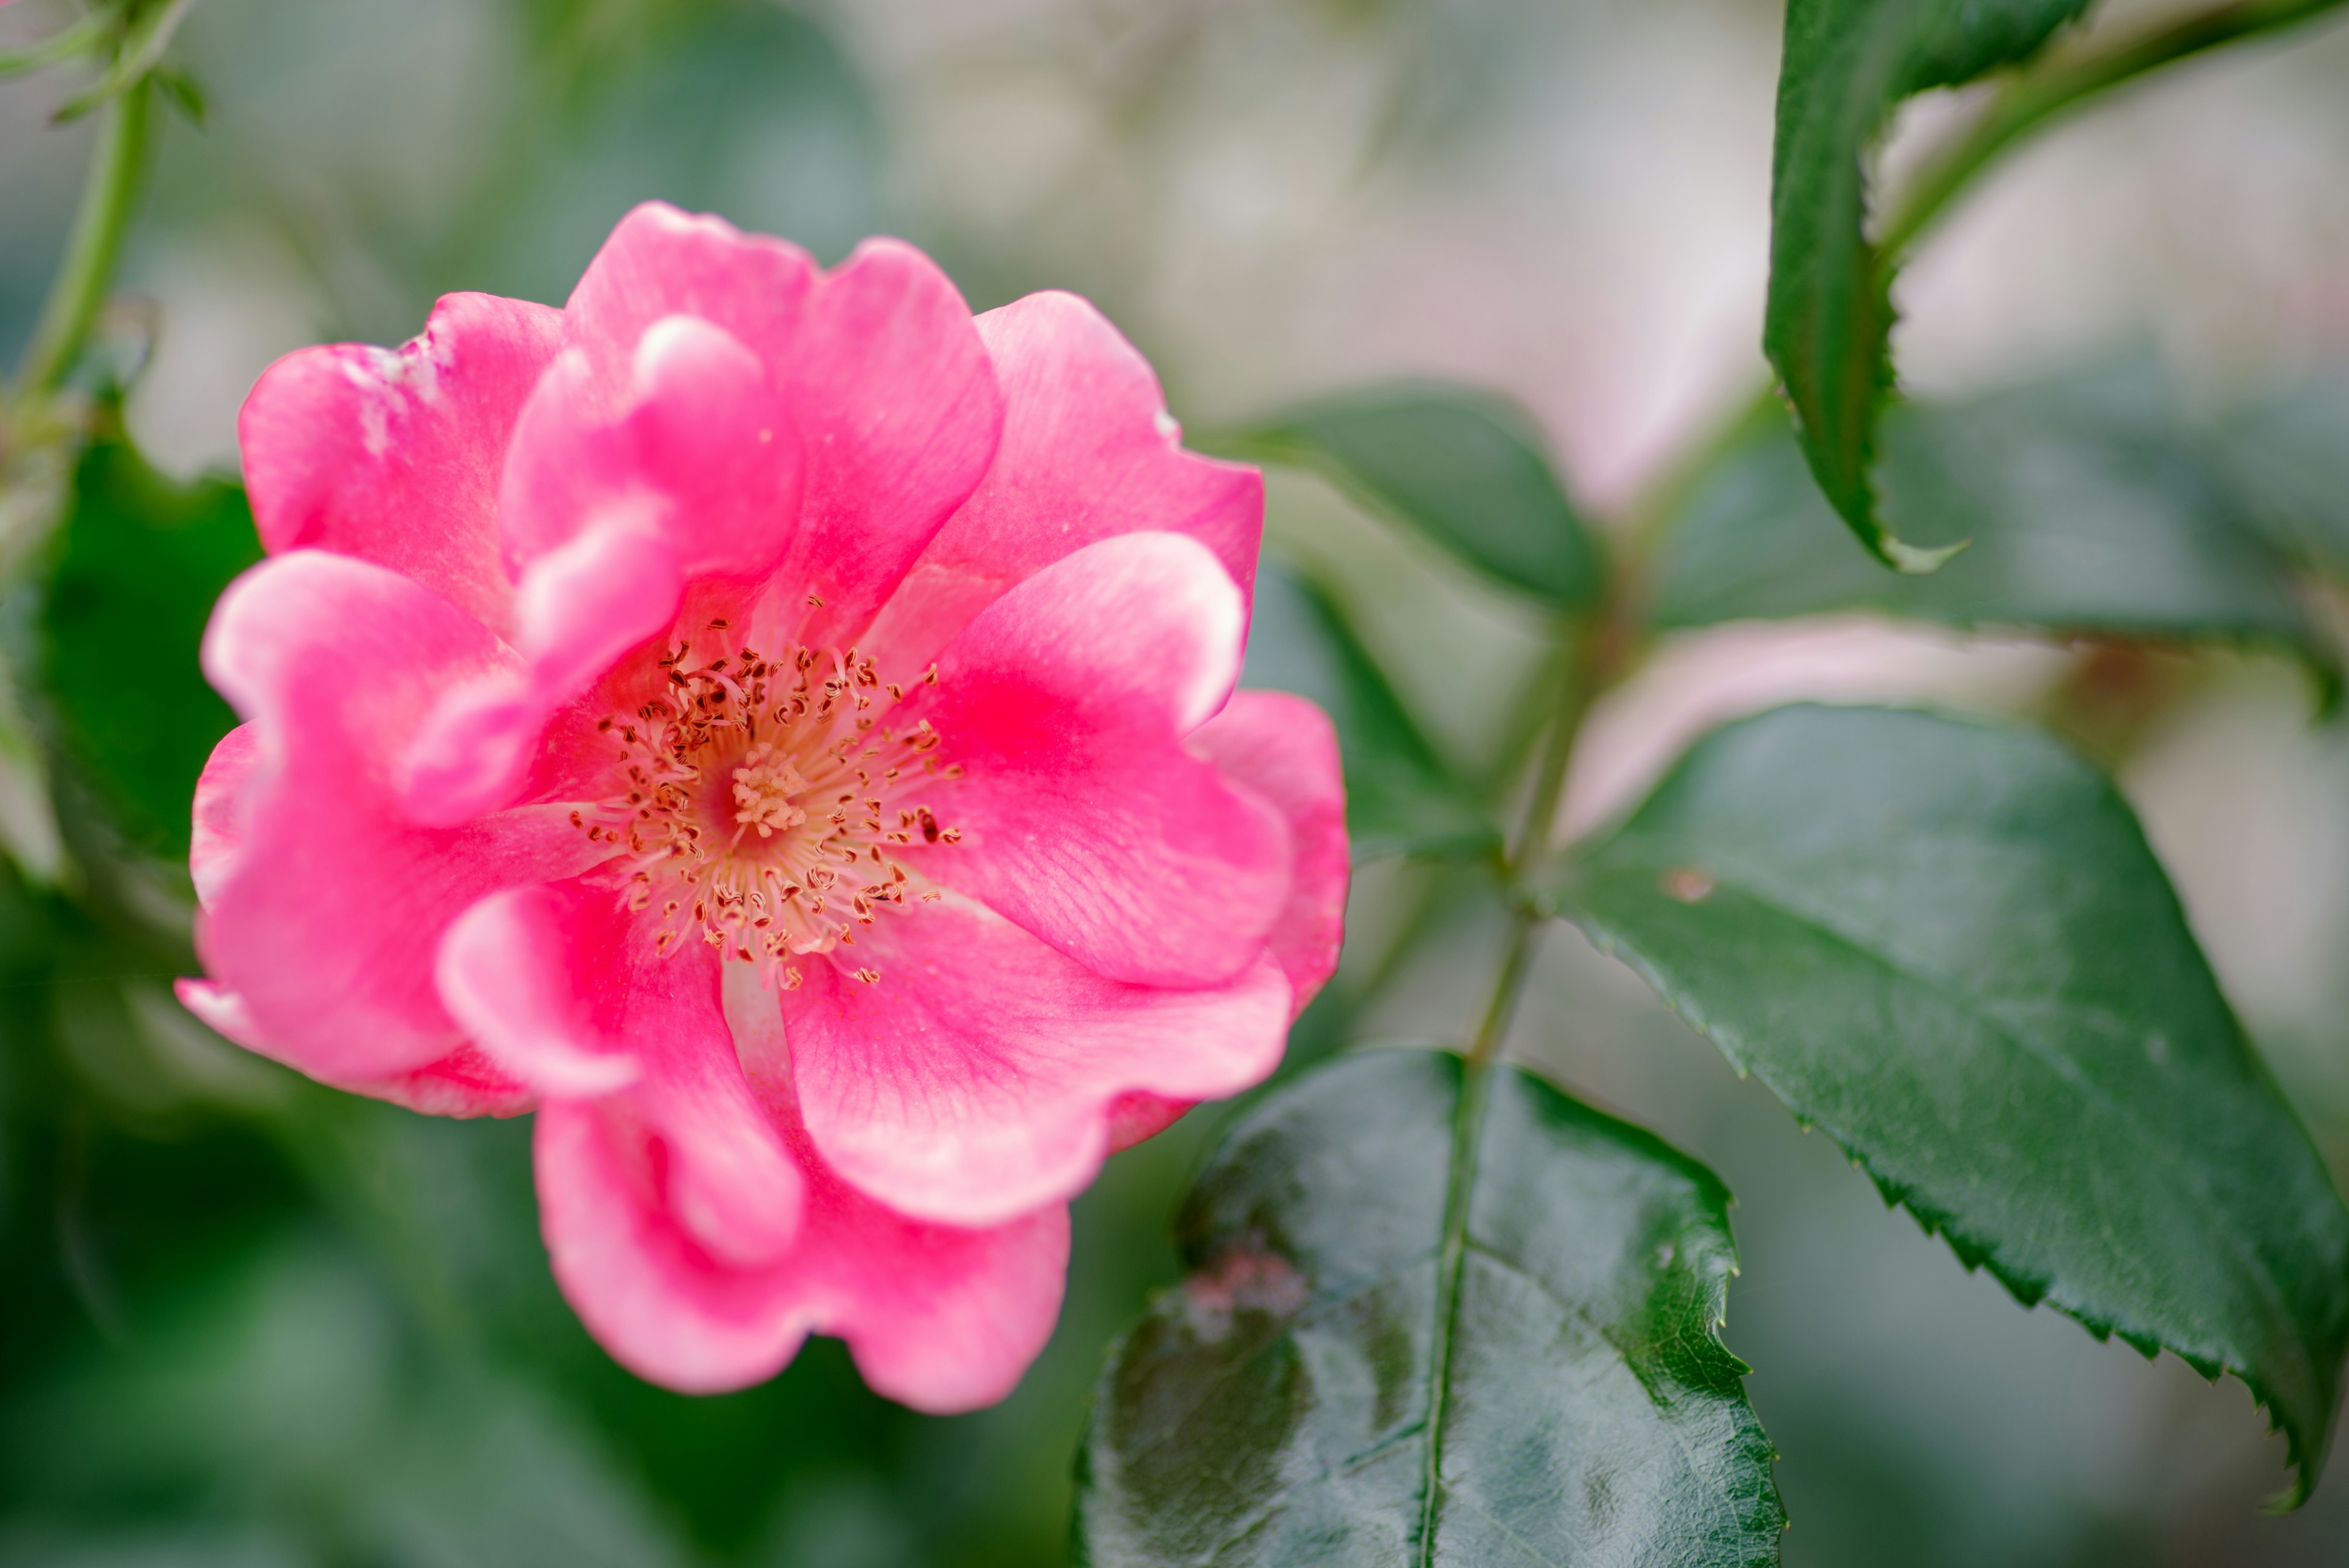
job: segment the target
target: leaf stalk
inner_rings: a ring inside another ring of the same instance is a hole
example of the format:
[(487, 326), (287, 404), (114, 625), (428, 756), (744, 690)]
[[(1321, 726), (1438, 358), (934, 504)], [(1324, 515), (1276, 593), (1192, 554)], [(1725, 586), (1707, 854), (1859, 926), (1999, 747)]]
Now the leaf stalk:
[(63, 262), (45, 302), (16, 379), (14, 401), (19, 420), (27, 422), (65, 381), (80, 357), (111, 282), (128, 229), (144, 161), (151, 99), (151, 85), (144, 77), (126, 87), (103, 107), (98, 143)]
[(1878, 242), (1878, 265), (1888, 267), (1936, 221), (1979, 172), (2026, 133), (2109, 89), (2213, 47), (2302, 24), (2339, 6), (2344, 0), (2235, 0), (2089, 53), (2057, 58), (2013, 77), (1964, 133), (1928, 163), (1907, 190)]

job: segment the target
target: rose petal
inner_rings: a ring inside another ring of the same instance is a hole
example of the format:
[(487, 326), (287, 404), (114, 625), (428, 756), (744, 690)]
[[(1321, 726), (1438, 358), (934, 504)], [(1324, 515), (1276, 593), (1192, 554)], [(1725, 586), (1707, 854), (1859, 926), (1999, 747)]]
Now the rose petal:
[(963, 830), (961, 845), (917, 852), (929, 875), (987, 903), (1088, 967), (1115, 980), (1177, 986), (1223, 983), (1252, 967), (1289, 896), (1291, 851), (1281, 818), (1257, 795), (1235, 790), (1182, 739), (1224, 702), (1237, 670), (1244, 610), (1237, 588), (1206, 548), (1183, 535), (1143, 533), (1103, 541), (1042, 570), (988, 607), (939, 658), (939, 682), (906, 711), (930, 716), (943, 739), (936, 755), (964, 767), (966, 776), (932, 794), (939, 818)]
[(688, 1392), (718, 1392), (754, 1384), (781, 1369), (811, 1331), (845, 1338), (867, 1383), (885, 1396), (934, 1414), (973, 1409), (1001, 1399), (1040, 1350), (1057, 1316), (1066, 1271), (1067, 1211), (1055, 1206), (993, 1230), (969, 1231), (917, 1223), (874, 1204), (828, 1172), (798, 1133), (790, 1106), (789, 1065), (771, 992), (761, 993), (748, 965), (727, 965), (727, 1009), (747, 1067), (774, 1122), (796, 1147), (806, 1183), (802, 1227), (789, 1252), (767, 1267), (735, 1267), (702, 1248), (661, 1198), (643, 1128), (608, 1102), (554, 1102), (539, 1115), (536, 1150), (543, 1225), (556, 1277), (583, 1320), (616, 1359), (647, 1378)]
[(198, 780), (192, 802), (190, 873), (200, 906), (209, 907), (218, 888), (233, 872), (243, 839), (248, 805), (246, 786), (256, 774), (261, 755), (254, 726), (243, 723), (218, 742)]
[(236, 790), (243, 822), (233, 863), (206, 876), (211, 896), (196, 934), (209, 975), (240, 995), (254, 1026), (284, 1059), (326, 1082), (362, 1088), (445, 1058), (461, 1041), (432, 987), (432, 961), (441, 932), (460, 911), (494, 888), (567, 877), (598, 857), (557, 807), (528, 807), (446, 830), (419, 827), (399, 812), (389, 774), (425, 709), (446, 685), (500, 669), (510, 658), (478, 623), (408, 578), (378, 565), (305, 550), (266, 561), (233, 584), (216, 609), (202, 650), (207, 675), (250, 722), (252, 751)]
[[(1289, 987), (1268, 959), (1225, 989), (1181, 991), (1121, 984), (1091, 972), (988, 909), (951, 898), (885, 919), (825, 961), (805, 964), (806, 983), (782, 998), (802, 1115), (817, 1149), (841, 1177), (877, 1200), (910, 1214), (951, 1224), (988, 1225), (1074, 1194), (1090, 1182), (1109, 1149), (1111, 1106), (1130, 1089), (1194, 1100), (1232, 1094), (1263, 1078), (1279, 1060), (1288, 1014)], [(882, 978), (872, 985), (849, 978), (854, 966), (868, 963)]]
[(1317, 704), (1288, 693), (1243, 690), (1188, 738), (1193, 749), (1211, 761), (1226, 780), (1266, 799), (1286, 822), (1294, 855), (1289, 898), (1268, 936), (1268, 950), (1296, 990), (1294, 1006), (1300, 1012), (1335, 970), (1341, 946), (1350, 870), (1343, 780), (1334, 727)]
[(1039, 569), (1100, 539), (1137, 531), (1179, 532), (1205, 543), (1244, 591), (1252, 587), (1262, 521), (1263, 488), (1259, 472), (1185, 452), (1150, 365), (1090, 304), (1070, 294), (1036, 294), (978, 317), (978, 326), (1003, 391), (1003, 435), (982, 483), (930, 542), (864, 640), (896, 668), (917, 671), (988, 603)]
[[(461, 1044), (444, 1057), (420, 1067), (379, 1079), (356, 1081), (340, 1085), (424, 1114), (465, 1117), (481, 1116), (509, 1116), (531, 1109), (534, 1097), (527, 1086), (500, 1072), (472, 1046)], [(183, 978), (175, 982), (175, 993), (189, 1012), (213, 1032), (247, 1050), (301, 1070), (301, 1064), (262, 1034), (239, 994), (211, 981)]]
[(563, 317), (546, 306), (484, 295), (458, 293), (439, 302), (423, 334), (396, 351), (352, 344), (306, 348), (280, 360), (262, 377), (239, 414), (239, 437), (244, 475), (261, 539), (273, 554), (311, 546), (376, 562), (411, 577), (494, 629), (505, 629), (511, 587), (498, 562), (495, 492), (508, 435), (528, 396), (559, 348)]

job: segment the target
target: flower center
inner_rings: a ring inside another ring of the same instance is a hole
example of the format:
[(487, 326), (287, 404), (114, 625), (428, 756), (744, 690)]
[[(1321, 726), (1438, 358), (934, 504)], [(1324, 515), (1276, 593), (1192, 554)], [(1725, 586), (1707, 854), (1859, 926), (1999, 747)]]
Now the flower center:
[[(758, 964), (766, 979), (791, 990), (803, 980), (792, 958), (854, 945), (857, 928), (941, 896), (895, 853), (916, 843), (954, 845), (960, 831), (941, 824), (926, 798), (962, 770), (937, 759), (940, 738), (926, 719), (898, 729), (882, 722), (905, 692), (855, 651), (794, 647), (774, 659), (741, 645), (704, 659), (687, 640), (663, 650), (666, 694), (596, 726), (616, 744), (611, 794), (571, 816), (591, 839), (621, 849), (603, 872), (634, 911), (654, 910), (656, 951), (667, 955), (698, 936), (730, 959)], [(874, 984), (880, 973), (864, 963), (853, 977)], [(726, 633), (723, 620), (709, 622), (707, 633)]]

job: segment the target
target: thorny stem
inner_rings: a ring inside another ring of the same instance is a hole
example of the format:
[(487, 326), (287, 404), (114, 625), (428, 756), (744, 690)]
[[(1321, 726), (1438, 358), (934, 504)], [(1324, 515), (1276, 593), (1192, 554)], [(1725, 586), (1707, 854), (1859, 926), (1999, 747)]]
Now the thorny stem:
[(111, 281), (129, 221), (145, 149), (152, 88), (143, 77), (126, 88), (105, 106), (90, 171), (64, 259), (42, 310), (16, 379), (15, 400), (17, 417), (28, 424), (69, 374), (83, 349)]

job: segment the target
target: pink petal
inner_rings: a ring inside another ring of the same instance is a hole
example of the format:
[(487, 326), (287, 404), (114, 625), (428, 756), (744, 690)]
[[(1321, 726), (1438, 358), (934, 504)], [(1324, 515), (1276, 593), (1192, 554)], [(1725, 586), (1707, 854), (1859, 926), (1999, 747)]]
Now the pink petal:
[[(357, 1081), (340, 1085), (425, 1114), (464, 1117), (481, 1116), (509, 1116), (531, 1108), (534, 1098), (527, 1086), (500, 1072), (470, 1044), (460, 1044), (445, 1056), (424, 1066), (380, 1079)], [(302, 1064), (261, 1034), (240, 994), (209, 981), (181, 979), (175, 982), (176, 995), (191, 1014), (218, 1034), (253, 1052), (299, 1069)]]
[(500, 526), (506, 563), (517, 575), (612, 511), (652, 510), (649, 524), (674, 549), (678, 575), (757, 576), (771, 570), (792, 533), (799, 504), (801, 453), (797, 435), (766, 368), (749, 348), (715, 325), (690, 316), (670, 314), (651, 324), (634, 348), (627, 379), (616, 387), (602, 379), (585, 352), (567, 350), (548, 371), (514, 427), (500, 493)]
[(752, 1084), (799, 1157), (806, 1184), (802, 1227), (789, 1252), (764, 1267), (743, 1267), (710, 1253), (662, 1199), (648, 1139), (616, 1101), (553, 1103), (540, 1113), (536, 1149), (543, 1228), (556, 1277), (583, 1320), (616, 1358), (645, 1377), (688, 1392), (720, 1392), (763, 1380), (789, 1361), (810, 1331), (843, 1336), (874, 1390), (922, 1410), (946, 1414), (991, 1404), (1008, 1393), (1047, 1340), (1059, 1309), (1069, 1245), (1066, 1210), (1054, 1207), (985, 1231), (915, 1223), (869, 1201), (825, 1169), (797, 1128), (791, 1106), (790, 1066), (771, 992), (760, 992), (747, 966), (727, 965), (728, 1012)]
[(810, 459), (801, 525), (776, 578), (781, 589), (822, 599), (800, 628), (798, 640), (812, 648), (857, 639), (949, 516), (968, 498), (988, 468), (1003, 427), (1003, 403), (986, 348), (958, 291), (929, 258), (899, 241), (866, 240), (824, 283), (800, 343), (780, 362)]
[(565, 341), (579, 347), (612, 378), (625, 370), (647, 330), (661, 318), (682, 314), (717, 325), (770, 367), (782, 362), (798, 336), (821, 275), (813, 261), (802, 249), (779, 239), (742, 234), (719, 218), (687, 214), (665, 202), (643, 202), (623, 218), (595, 257), (564, 308)]
[(492, 893), (460, 915), (443, 935), (435, 962), (438, 991), (449, 1012), (490, 1060), (543, 1096), (582, 1097), (605, 1094), (637, 1080), (641, 1066), (633, 1053), (607, 1048), (590, 1016), (586, 1001), (603, 977), (579, 961), (587, 956), (571, 942), (566, 901), (548, 888), (528, 888)]
[[(1110, 1147), (1112, 1106), (1130, 1089), (1190, 1100), (1230, 1095), (1263, 1078), (1279, 1060), (1288, 1015), (1289, 986), (1268, 959), (1221, 990), (1169, 990), (1122, 984), (1088, 971), (984, 908), (952, 899), (888, 915), (824, 962), (808, 964), (806, 984), (782, 997), (802, 1114), (825, 1162), (865, 1194), (905, 1213), (950, 1224), (987, 1225), (1071, 1196), (1091, 1181)], [(871, 985), (848, 978), (847, 969), (868, 963), (882, 978)]]
[(939, 683), (912, 711), (928, 713), (943, 739), (937, 755), (964, 767), (968, 775), (935, 795), (939, 814), (965, 834), (960, 846), (926, 851), (924, 870), (994, 908), (1086, 966), (1115, 980), (1175, 986), (1221, 983), (1250, 970), (1289, 896), (1291, 850), (1281, 817), (1257, 795), (1234, 789), (1182, 739), (1224, 702), (1237, 669), (1244, 610), (1239, 592), (1207, 549), (1181, 535), (1137, 534), (1104, 540), (1045, 568), (988, 606), (939, 658)]
[(198, 946), (210, 976), (240, 997), (254, 1029), (281, 1059), (324, 1081), (363, 1090), (447, 1058), (462, 1041), (432, 987), (432, 961), (441, 933), (457, 914), (492, 889), (569, 876), (596, 857), (557, 806), (523, 808), (452, 829), (420, 828), (399, 813), (391, 781), (394, 763), (435, 694), (450, 683), (497, 670), (511, 660), (489, 632), (445, 601), (388, 568), (325, 552), (300, 551), (263, 563), (233, 585), (217, 607), (203, 647), (207, 675), (249, 721), (251, 757), (235, 789), (243, 825), (232, 864), (208, 871), (209, 902), (198, 923)]
[(804, 253), (780, 241), (740, 234), (721, 221), (649, 202), (631, 212), (606, 243), (566, 306), (567, 334), (600, 368), (623, 363), (646, 330), (663, 317), (684, 313), (723, 327), (768, 369), (799, 431), (807, 462), (797, 534), (777, 575), (779, 596), (791, 613), (784, 632), (812, 646), (854, 639), (950, 514), (967, 499), (987, 469), (1002, 425), (1002, 405), (988, 355), (962, 297), (936, 266), (913, 247), (888, 239), (867, 241), (833, 274), (820, 276)]
[(1295, 857), (1288, 899), (1269, 935), (1269, 950), (1295, 989), (1295, 1007), (1300, 1012), (1336, 968), (1340, 950), (1350, 871), (1343, 781), (1334, 728), (1325, 713), (1309, 701), (1288, 693), (1244, 690), (1189, 737), (1191, 748), (1210, 760), (1227, 781), (1267, 800), (1288, 824)]
[(423, 334), (397, 351), (348, 344), (305, 349), (280, 360), (264, 375), (241, 410), (239, 431), (244, 473), (261, 537), (272, 554), (313, 546), (376, 562), (412, 577), (494, 629), (504, 629), (510, 588), (499, 564), (494, 502), (505, 442), (523, 403), (559, 347), (562, 316), (543, 306), (485, 295), (458, 294), (439, 302)]
[(543, 379), (514, 430), (499, 504), (506, 562), (518, 575), (513, 640), (527, 667), (523, 678), (504, 671), (450, 691), (420, 735), (408, 767), (408, 806), (419, 819), (446, 826), (508, 804), (529, 774), (548, 719), (601, 678), (622, 655), (670, 626), (689, 577), (714, 575), (750, 579), (771, 572), (797, 516), (800, 456), (796, 435), (761, 364), (719, 327), (687, 316), (657, 319), (637, 342), (626, 391), (616, 401), (582, 350), (565, 350)]
[(1139, 1091), (1123, 1094), (1112, 1103), (1109, 1115), (1111, 1152), (1120, 1152), (1145, 1141), (1166, 1129), (1200, 1102), (1190, 1099), (1174, 1099)]
[(610, 889), (575, 883), (505, 891), (482, 899), (449, 928), (440, 948), (438, 975), (441, 997), (491, 1060), (540, 1091), (550, 1101), (606, 1096), (607, 1108), (636, 1128), (649, 1152), (662, 1203), (696, 1246), (732, 1267), (757, 1267), (788, 1252), (801, 1227), (802, 1183), (798, 1168), (743, 1081), (720, 1002), (716, 955), (696, 949), (662, 960)]
[(217, 889), (233, 872), (244, 830), (247, 784), (255, 774), (261, 753), (254, 725), (244, 723), (231, 731), (216, 745), (197, 783), (193, 799), (190, 864), (191, 877), (200, 906), (209, 907)]
[(897, 667), (918, 670), (988, 601), (1050, 563), (1102, 538), (1143, 530), (1186, 534), (1207, 545), (1243, 590), (1251, 590), (1264, 511), (1259, 472), (1184, 452), (1151, 367), (1090, 304), (1066, 293), (1036, 294), (978, 317), (978, 326), (1003, 389), (1005, 414), (1001, 442), (979, 488), (937, 533), (864, 640)]

